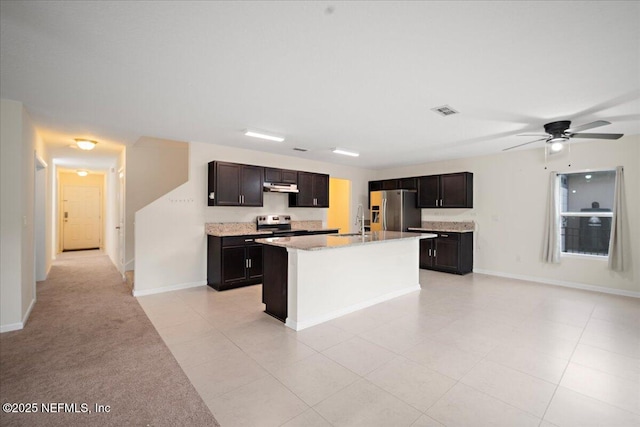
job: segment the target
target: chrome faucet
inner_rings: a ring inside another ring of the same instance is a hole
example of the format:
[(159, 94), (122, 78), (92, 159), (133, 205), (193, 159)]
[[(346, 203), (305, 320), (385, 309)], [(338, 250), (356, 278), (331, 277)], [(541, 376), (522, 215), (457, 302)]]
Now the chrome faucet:
[(358, 204), (358, 210), (357, 212), (355, 225), (359, 225), (360, 230), (359, 231), (364, 238), (365, 234), (365, 222), (364, 209), (362, 204)]

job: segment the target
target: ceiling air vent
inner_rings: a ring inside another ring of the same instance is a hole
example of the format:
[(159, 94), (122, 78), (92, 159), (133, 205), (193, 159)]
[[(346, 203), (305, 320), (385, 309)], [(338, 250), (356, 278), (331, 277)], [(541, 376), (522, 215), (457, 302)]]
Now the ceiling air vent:
[(292, 149), (295, 151), (305, 152), (309, 150), (308, 149), (296, 147)]
[(446, 105), (438, 107), (434, 108), (431, 109), (431, 110), (443, 116), (447, 116), (460, 113), (456, 110), (447, 105)]

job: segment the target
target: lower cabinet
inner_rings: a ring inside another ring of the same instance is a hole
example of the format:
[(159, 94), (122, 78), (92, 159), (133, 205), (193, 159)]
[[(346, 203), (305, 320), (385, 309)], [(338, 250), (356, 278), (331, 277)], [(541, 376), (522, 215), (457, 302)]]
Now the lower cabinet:
[(265, 263), (264, 280), (262, 290), (263, 294), (262, 299), (265, 306), (265, 312), (285, 323), (288, 313), (288, 254), (286, 248), (268, 245), (264, 245), (264, 257)]
[[(257, 239), (264, 238), (270, 235), (255, 235), (233, 236), (222, 237), (208, 235), (207, 254), (207, 284), (217, 290), (223, 290), (261, 283), (263, 282), (263, 263), (265, 259), (263, 254), (265, 246), (254, 241)], [(293, 230), (291, 234), (296, 236), (337, 233), (339, 229), (324, 229), (322, 230)]]
[(208, 235), (207, 284), (217, 290), (222, 290), (260, 283), (262, 282), (263, 266), (262, 245), (255, 243), (255, 239), (265, 236), (239, 236), (221, 237)]
[(456, 232), (441, 232), (429, 231), (428, 233), (437, 234), (437, 238), (425, 239), (420, 240), (420, 268), (460, 274), (467, 274), (473, 270), (473, 232), (462, 233)]

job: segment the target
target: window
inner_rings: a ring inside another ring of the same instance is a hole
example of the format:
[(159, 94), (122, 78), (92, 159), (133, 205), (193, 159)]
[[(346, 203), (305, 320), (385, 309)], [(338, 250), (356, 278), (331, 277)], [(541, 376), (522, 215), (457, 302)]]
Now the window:
[(614, 170), (559, 174), (560, 217), (561, 249), (562, 253), (583, 254), (602, 256), (608, 256), (611, 230), (612, 213), (615, 185), (616, 170)]

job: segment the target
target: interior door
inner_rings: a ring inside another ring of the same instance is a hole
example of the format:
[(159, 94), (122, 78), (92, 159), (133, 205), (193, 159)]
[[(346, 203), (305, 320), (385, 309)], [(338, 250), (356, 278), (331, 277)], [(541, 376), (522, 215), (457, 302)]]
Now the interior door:
[(124, 274), (125, 268), (125, 232), (124, 228), (125, 218), (125, 180), (124, 169), (119, 170), (119, 181), (118, 204), (118, 223), (117, 227), (118, 235), (118, 258), (119, 264), (118, 268), (121, 273)]
[(100, 187), (94, 186), (82, 186), (64, 185), (63, 190), (63, 250), (95, 249), (100, 247), (101, 241), (101, 192)]

